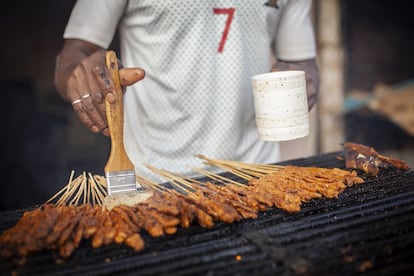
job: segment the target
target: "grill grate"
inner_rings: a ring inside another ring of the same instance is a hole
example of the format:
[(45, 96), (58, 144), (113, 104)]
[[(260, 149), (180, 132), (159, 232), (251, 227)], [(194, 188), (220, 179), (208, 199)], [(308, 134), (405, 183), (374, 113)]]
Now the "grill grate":
[[(76, 250), (71, 258), (61, 261), (55, 252), (40, 252), (30, 256), (25, 266), (15, 266), (12, 261), (0, 259), (0, 271), (5, 272), (15, 271), (22, 275), (48, 274), (53, 275), (101, 275), (105, 274), (140, 275), (166, 274), (171, 275), (265, 275), (313, 273), (317, 274), (350, 275), (362, 272), (369, 274), (408, 274), (414, 270), (414, 189), (414, 171), (404, 172), (386, 171), (375, 177), (367, 177), (365, 184), (348, 188), (336, 199), (317, 199), (304, 204), (301, 213), (289, 214), (277, 209), (272, 209), (259, 215), (257, 219), (228, 224), (218, 223), (215, 228), (208, 230), (195, 226), (185, 229), (181, 229), (174, 235), (154, 239), (142, 233), (146, 246), (143, 252), (136, 253), (122, 245), (111, 245), (98, 249), (92, 249), (86, 241)], [(334, 153), (310, 158), (294, 160), (288, 163), (303, 166), (342, 167), (343, 163), (335, 158), (338, 153)], [(25, 210), (15, 210), (0, 213), (0, 231), (13, 225)]]

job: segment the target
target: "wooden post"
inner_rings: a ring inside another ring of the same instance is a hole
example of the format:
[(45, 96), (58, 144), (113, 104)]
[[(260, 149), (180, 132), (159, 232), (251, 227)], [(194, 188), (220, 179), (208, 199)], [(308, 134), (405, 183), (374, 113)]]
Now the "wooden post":
[(320, 73), (320, 85), (318, 102), (320, 126), (320, 152), (327, 152), (340, 150), (344, 139), (343, 105), (344, 99), (344, 55), (341, 38), (341, 17), (340, 0), (316, 0), (316, 19), (317, 23), (316, 32), (318, 47), (318, 58)]

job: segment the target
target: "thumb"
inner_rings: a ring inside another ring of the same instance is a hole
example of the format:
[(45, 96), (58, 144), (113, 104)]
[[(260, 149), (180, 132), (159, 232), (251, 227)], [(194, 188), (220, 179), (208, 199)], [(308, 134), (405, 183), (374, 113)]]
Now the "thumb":
[(139, 68), (123, 68), (119, 70), (119, 72), (120, 82), (123, 87), (132, 85), (133, 84), (141, 80), (145, 77), (145, 71)]

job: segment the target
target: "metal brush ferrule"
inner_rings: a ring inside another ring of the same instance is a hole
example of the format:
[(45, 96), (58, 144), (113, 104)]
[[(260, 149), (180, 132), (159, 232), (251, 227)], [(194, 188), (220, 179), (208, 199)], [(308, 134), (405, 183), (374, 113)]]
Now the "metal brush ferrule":
[(107, 187), (108, 191), (108, 195), (111, 195), (116, 193), (120, 193), (132, 191), (136, 191), (137, 189), (137, 185), (136, 180), (135, 173), (132, 169), (132, 171), (120, 171), (106, 172)]

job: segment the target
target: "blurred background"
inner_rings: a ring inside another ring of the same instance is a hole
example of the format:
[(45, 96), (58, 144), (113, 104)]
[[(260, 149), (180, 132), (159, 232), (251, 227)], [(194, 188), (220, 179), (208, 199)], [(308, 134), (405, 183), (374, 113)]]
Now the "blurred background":
[[(79, 174), (85, 171), (103, 175), (103, 169), (109, 154), (109, 140), (101, 135), (91, 133), (82, 126), (69, 105), (58, 96), (53, 81), (55, 59), (63, 43), (62, 35), (75, 0), (60, 1), (46, 0), (40, 2), (23, 0), (4, 4), (0, 12), (1, 50), (0, 60), (1, 66), (0, 82), (1, 102), (1, 175), (0, 210), (22, 208), (43, 203), (67, 183), (71, 170)], [(414, 57), (414, 22), (409, 1), (397, 0), (392, 1), (378, 0), (315, 0), (313, 13), (317, 37), (321, 77), (320, 96), (317, 108), (318, 120), (313, 127), (317, 129), (316, 153), (320, 153), (341, 150), (341, 142), (350, 141), (373, 146), (382, 153), (405, 160), (414, 167)], [(111, 48), (117, 50), (116, 39)]]

